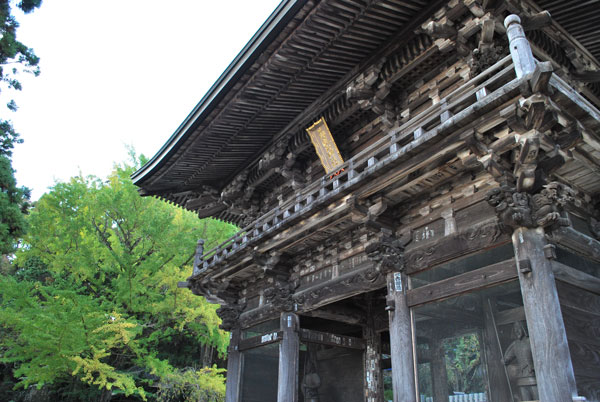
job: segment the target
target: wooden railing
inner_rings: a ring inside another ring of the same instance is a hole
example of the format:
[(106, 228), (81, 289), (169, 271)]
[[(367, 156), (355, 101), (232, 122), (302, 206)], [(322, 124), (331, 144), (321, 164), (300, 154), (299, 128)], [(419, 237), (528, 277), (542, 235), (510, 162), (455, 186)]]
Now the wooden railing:
[[(327, 175), (312, 183), (282, 204), (265, 214), (220, 245), (202, 255), (202, 263), (195, 275), (200, 274), (263, 238), (271, 235), (299, 220), (317, 209), (345, 196), (361, 182), (402, 159), (408, 158), (418, 147), (436, 137), (449, 132), (460, 124), (464, 125), (478, 117), (486, 108), (491, 109), (499, 99), (518, 90), (519, 86), (527, 78), (515, 79), (511, 57), (507, 56), (458, 88), (436, 103), (398, 127), (390, 129), (387, 135), (360, 152), (340, 166), (341, 173), (333, 178)], [(496, 88), (496, 90), (488, 94), (486, 88)]]

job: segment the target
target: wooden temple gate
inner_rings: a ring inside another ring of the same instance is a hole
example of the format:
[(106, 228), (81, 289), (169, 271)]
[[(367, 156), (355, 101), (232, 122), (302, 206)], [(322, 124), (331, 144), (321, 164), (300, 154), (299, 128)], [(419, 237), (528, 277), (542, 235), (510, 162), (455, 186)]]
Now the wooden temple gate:
[[(183, 207), (239, 225), (242, 229), (225, 243), (207, 252), (198, 244), (193, 275), (180, 285), (221, 305), (218, 313), (231, 336), (227, 370), (227, 402), (298, 402), (537, 401), (600, 401), (600, 120), (599, 47), (591, 41), (583, 13), (573, 1), (570, 13), (549, 1), (381, 1), (284, 1), (163, 149), (133, 177), (143, 194), (158, 196)], [(554, 22), (544, 7), (558, 9)], [(331, 137), (309, 131), (330, 129)], [(572, 25), (578, 15), (579, 29)]]

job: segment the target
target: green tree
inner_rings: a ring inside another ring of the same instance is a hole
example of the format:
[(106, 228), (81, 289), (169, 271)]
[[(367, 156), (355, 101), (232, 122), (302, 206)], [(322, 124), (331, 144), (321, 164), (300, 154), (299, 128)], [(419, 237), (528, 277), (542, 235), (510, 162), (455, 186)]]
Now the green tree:
[(197, 238), (205, 238), (209, 247), (236, 232), (234, 226), (211, 220), (200, 220), (193, 214), (153, 198), (139, 196), (129, 177), (135, 168), (128, 166), (117, 166), (106, 182), (94, 177), (76, 177), (65, 183), (58, 183), (38, 201), (28, 217), (30, 230), (16, 259), (17, 269), (15, 275), (0, 277), (0, 321), (3, 326), (0, 342), (0, 361), (14, 368), (14, 377), (25, 390), (32, 386), (50, 388), (63, 400), (118, 400), (145, 399), (166, 394), (155, 391), (172, 382), (176, 373), (186, 373), (184, 382), (188, 387), (206, 390), (207, 395), (222, 397), (224, 388), (221, 370), (214, 368), (201, 370), (198, 364), (208, 352), (224, 356), (228, 342), (227, 334), (218, 328), (220, 321), (215, 312), (217, 306), (176, 286), (177, 281), (189, 277)]
[[(28, 206), (29, 190), (17, 187), (11, 162), (12, 150), (15, 144), (21, 141), (9, 120), (0, 119), (0, 254), (11, 254), (14, 250), (16, 241), (24, 234), (25, 222), (23, 215)], [(25, 72), (32, 73), (37, 76), (39, 72), (39, 59), (31, 49), (17, 40), (17, 28), (20, 26), (12, 14), (12, 2), (8, 0), (0, 0), (0, 91), (13, 90), (21, 90), (22, 86), (18, 78), (19, 74)], [(16, 6), (27, 14), (41, 5), (41, 0), (21, 0)], [(17, 107), (13, 99), (7, 102), (8, 109), (15, 111)]]
[(479, 340), (477, 334), (469, 334), (444, 340), (445, 357), (449, 388), (449, 390), (467, 393), (484, 392), (483, 378), (481, 364), (481, 350)]

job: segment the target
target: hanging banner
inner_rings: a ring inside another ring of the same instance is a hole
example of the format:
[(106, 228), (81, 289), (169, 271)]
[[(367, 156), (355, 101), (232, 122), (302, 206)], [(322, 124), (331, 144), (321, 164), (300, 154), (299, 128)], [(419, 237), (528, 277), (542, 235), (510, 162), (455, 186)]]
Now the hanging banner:
[(344, 162), (324, 118), (322, 117), (306, 130), (310, 137), (313, 145), (327, 174), (336, 173), (336, 171)]

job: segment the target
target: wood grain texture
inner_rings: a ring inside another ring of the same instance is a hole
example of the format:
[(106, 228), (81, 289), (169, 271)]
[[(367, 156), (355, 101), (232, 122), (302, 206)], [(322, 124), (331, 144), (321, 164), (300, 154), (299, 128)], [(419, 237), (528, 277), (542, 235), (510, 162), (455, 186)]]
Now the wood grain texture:
[(587, 397), (590, 402), (600, 399), (600, 295), (587, 291), (561, 281), (557, 281), (557, 288), (573, 365), (578, 391), (580, 395)]
[(407, 250), (405, 256), (408, 274), (412, 274), (444, 262), (470, 253), (499, 245), (508, 242), (509, 238), (501, 231), (498, 225), (497, 219), (488, 220), (452, 235), (443, 237), (437, 241)]
[(283, 339), (280, 344), (279, 349), (279, 362), (278, 385), (277, 402), (298, 402), (298, 379), (299, 357), (299, 344), (300, 344), (298, 332), (299, 326), (299, 319), (297, 315), (292, 313), (283, 313), (281, 316), (280, 327), (283, 332)]
[[(391, 273), (387, 275), (390, 343), (392, 367), (392, 378), (394, 393), (394, 402), (417, 402), (415, 370), (413, 346), (412, 319), (406, 296), (407, 280), (406, 274), (402, 273)], [(401, 275), (402, 289), (397, 289), (395, 285), (394, 275)]]
[(231, 330), (231, 337), (228, 352), (227, 368), (226, 391), (225, 402), (238, 402), (240, 395), (242, 360), (242, 355), (238, 348), (238, 344), (241, 337), (241, 330), (239, 328)]
[[(513, 244), (517, 263), (520, 283), (535, 369), (539, 396), (541, 401), (570, 401), (577, 393), (574, 373), (564, 324), (562, 316), (551, 263), (545, 256), (543, 248), (546, 244), (544, 237), (544, 230), (540, 228), (535, 229), (517, 228), (513, 235)], [(523, 272), (527, 260), (529, 261), (531, 272)]]
[(556, 279), (567, 283), (596, 294), (600, 295), (600, 278), (591, 275), (556, 261), (552, 261), (552, 267), (554, 275)]
[(516, 262), (512, 259), (469, 272), (411, 290), (407, 291), (407, 303), (411, 307), (433, 301), (438, 301), (473, 290), (487, 287), (509, 281), (517, 278)]
[(382, 347), (381, 334), (376, 332), (372, 316), (363, 328), (363, 337), (366, 343), (364, 362), (365, 382), (364, 380), (365, 398), (366, 402), (384, 402), (383, 382), (381, 362)]
[(484, 325), (482, 333), (483, 337), (483, 348), (485, 355), (485, 361), (487, 364), (487, 371), (490, 388), (489, 393), (490, 402), (503, 402), (512, 401), (506, 368), (502, 362), (503, 358), (503, 354), (500, 348), (499, 339), (497, 333), (498, 319), (494, 319), (494, 316), (498, 317), (495, 307), (495, 300), (487, 298), (482, 298)]

